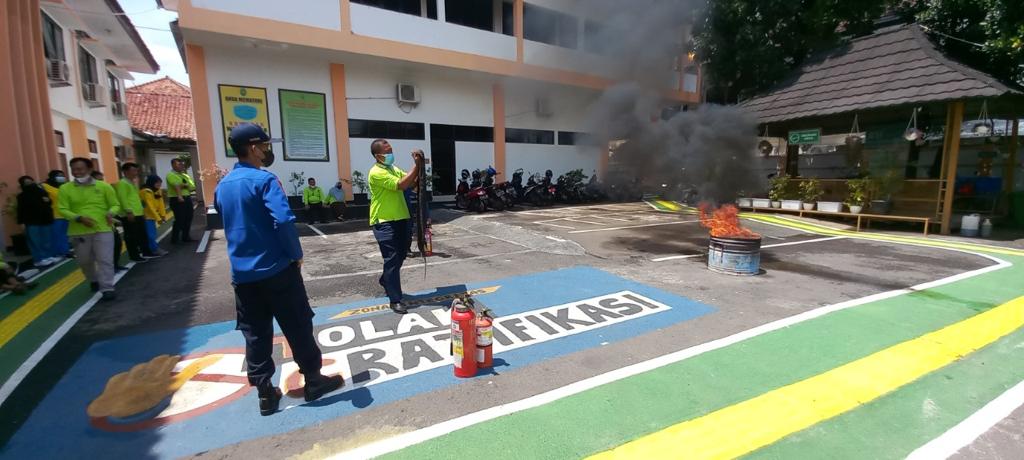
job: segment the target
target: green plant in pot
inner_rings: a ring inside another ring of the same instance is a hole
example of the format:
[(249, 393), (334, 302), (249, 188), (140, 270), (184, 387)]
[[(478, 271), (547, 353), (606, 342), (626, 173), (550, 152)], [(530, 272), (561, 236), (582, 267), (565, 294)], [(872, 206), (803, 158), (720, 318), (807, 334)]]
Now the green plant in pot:
[(368, 198), (366, 192), (368, 185), (365, 176), (360, 171), (356, 170), (352, 172), (352, 179), (344, 181), (348, 183), (355, 189), (359, 189), (358, 193), (353, 192), (354, 203), (358, 205), (364, 205), (368, 203)]
[(824, 193), (821, 183), (818, 179), (807, 179), (802, 182), (799, 188), (800, 192), (800, 196), (803, 202), (803, 209), (809, 211), (814, 210), (815, 204), (823, 195)]
[(769, 191), (768, 193), (772, 208), (780, 208), (782, 200), (787, 198), (787, 190), (790, 181), (788, 176), (781, 175), (783, 176), (777, 176), (771, 179), (769, 185)]
[(848, 194), (845, 203), (850, 209), (850, 213), (857, 214), (862, 212), (864, 206), (868, 200), (868, 192), (871, 185), (871, 180), (867, 179), (854, 179), (847, 181)]

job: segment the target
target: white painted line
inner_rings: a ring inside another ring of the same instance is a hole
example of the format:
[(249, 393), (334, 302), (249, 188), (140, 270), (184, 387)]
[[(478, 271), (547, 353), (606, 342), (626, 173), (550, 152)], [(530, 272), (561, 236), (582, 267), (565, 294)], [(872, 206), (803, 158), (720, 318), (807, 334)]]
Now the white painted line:
[(569, 217), (562, 219), (564, 220), (581, 223), (598, 226), (602, 226), (608, 224), (606, 223), (588, 221)]
[(567, 240), (554, 237), (555, 236), (545, 236), (545, 238), (555, 241), (560, 242), (566, 242)]
[[(513, 255), (535, 252), (531, 249), (496, 254), (475, 256), (465, 258), (441, 260), (427, 263), (427, 266), (430, 267), (468, 261)], [(357, 272), (329, 275), (309, 277), (304, 277), (304, 281), (315, 281), (340, 278), (378, 274), (382, 273), (380, 268), (375, 270), (368, 270)], [(424, 264), (421, 263), (413, 265), (403, 265), (402, 270), (418, 268), (422, 268)]]
[(696, 258), (706, 256), (706, 254), (689, 254), (687, 255), (669, 256), (651, 259), (652, 262), (659, 262), (666, 261), (683, 259)]
[(327, 239), (327, 235), (323, 233), (323, 232), (312, 225), (307, 223), (306, 226), (321, 237), (321, 238), (326, 239)]
[(195, 252), (197, 253), (201, 253), (205, 252), (211, 236), (212, 230), (206, 230), (203, 235), (202, 239)]
[(575, 230), (575, 227), (553, 224), (547, 222), (541, 221), (537, 221), (539, 222), (533, 222), (534, 224), (538, 224), (551, 226), (561, 228), (572, 230)]
[(912, 452), (906, 459), (914, 460), (946, 459), (970, 444), (980, 436), (989, 430), (1019, 407), (1024, 406), (1024, 380), (1002, 394), (969, 417), (928, 443)]
[[(102, 294), (97, 292), (81, 306), (29, 356), (0, 388), (0, 405), (4, 402), (29, 373), (53, 348), (59, 341), (100, 299)], [(114, 284), (121, 280), (136, 263), (130, 262), (124, 266), (128, 269), (115, 273)]]
[(631, 226), (614, 227), (610, 228), (593, 229), (570, 231), (569, 234), (586, 233), (608, 231), (613, 231), (636, 228), (682, 224), (700, 222), (697, 220), (688, 220), (686, 221), (665, 222), (659, 223), (647, 224)]
[(627, 219), (623, 219), (614, 217), (597, 215), (587, 215), (589, 216), (584, 216), (582, 217), (591, 218), (602, 219), (619, 221), (622, 222), (631, 222), (631, 220)]
[(984, 254), (960, 250), (994, 261), (998, 264), (904, 289), (894, 290), (815, 309), (753, 328), (730, 336), (708, 342), (589, 378), (540, 394), (517, 401), (493, 407), (390, 438), (366, 445), (328, 458), (372, 458), (442, 436), (463, 428), (536, 407), (613, 382), (669, 365), (758, 336), (845, 309), (959, 281), (1012, 266), (1009, 262)]

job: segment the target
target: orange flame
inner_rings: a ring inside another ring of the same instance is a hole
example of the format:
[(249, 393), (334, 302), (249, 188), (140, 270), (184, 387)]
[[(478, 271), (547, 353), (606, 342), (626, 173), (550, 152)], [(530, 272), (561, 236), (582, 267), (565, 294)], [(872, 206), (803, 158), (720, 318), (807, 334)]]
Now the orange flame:
[(726, 238), (735, 238), (758, 239), (762, 236), (744, 227), (739, 223), (738, 210), (736, 206), (730, 204), (724, 205), (716, 210), (708, 203), (700, 203), (699, 208), (700, 213), (699, 216), (700, 224), (709, 230), (711, 236)]

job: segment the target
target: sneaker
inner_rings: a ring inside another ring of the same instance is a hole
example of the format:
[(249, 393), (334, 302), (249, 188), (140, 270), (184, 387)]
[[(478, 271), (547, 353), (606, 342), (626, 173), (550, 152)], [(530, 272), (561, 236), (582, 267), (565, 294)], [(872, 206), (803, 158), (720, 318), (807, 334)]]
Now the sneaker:
[(119, 266), (115, 266), (115, 271), (118, 272), (127, 271), (129, 267), (117, 265)]
[(397, 314), (403, 315), (402, 314), (407, 314), (407, 309), (405, 305), (404, 305), (400, 302), (395, 302), (390, 304), (390, 306), (391, 310)]
[(141, 255), (141, 258), (146, 260), (155, 259), (161, 257), (160, 255), (154, 254), (145, 254)]
[(46, 258), (43, 262), (47, 265), (51, 265), (55, 264), (59, 262), (64, 259), (61, 257), (52, 257), (47, 259)]
[(91, 282), (90, 284), (90, 288), (92, 292), (98, 292), (99, 290), (99, 283), (97, 282)]
[(335, 390), (342, 386), (344, 381), (341, 375), (328, 376), (318, 375), (314, 377), (307, 379), (304, 388), (304, 395), (305, 401), (309, 402), (317, 400), (322, 396)]
[(110, 301), (116, 299), (116, 295), (114, 291), (106, 291), (102, 292), (101, 300), (106, 301)]
[(143, 263), (149, 260), (147, 259), (149, 258), (141, 257), (141, 256), (137, 258), (130, 258), (129, 260), (136, 263)]
[(165, 250), (161, 249), (157, 249), (156, 253), (155, 253), (157, 257), (161, 257), (166, 255), (170, 253), (169, 252)]
[(259, 401), (259, 407), (261, 416), (268, 416), (278, 411), (280, 401), (282, 397), (282, 391), (277, 387), (267, 386), (269, 387), (258, 387)]

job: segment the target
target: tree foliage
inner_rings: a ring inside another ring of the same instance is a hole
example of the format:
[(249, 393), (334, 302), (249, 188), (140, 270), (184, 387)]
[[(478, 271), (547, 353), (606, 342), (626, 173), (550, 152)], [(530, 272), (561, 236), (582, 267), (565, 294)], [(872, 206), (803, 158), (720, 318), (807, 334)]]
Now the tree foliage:
[[(771, 88), (816, 52), (831, 48), (850, 38), (870, 33), (875, 27), (875, 21), (887, 12), (894, 12), (909, 20), (916, 20), (933, 31), (932, 39), (958, 60), (1002, 79), (1024, 83), (1024, 8), (1010, 6), (1020, 0), (774, 0), (708, 0), (703, 18), (694, 31), (694, 48), (704, 65), (709, 100), (720, 102), (735, 102)], [(981, 44), (980, 47), (945, 37), (938, 33)]]

